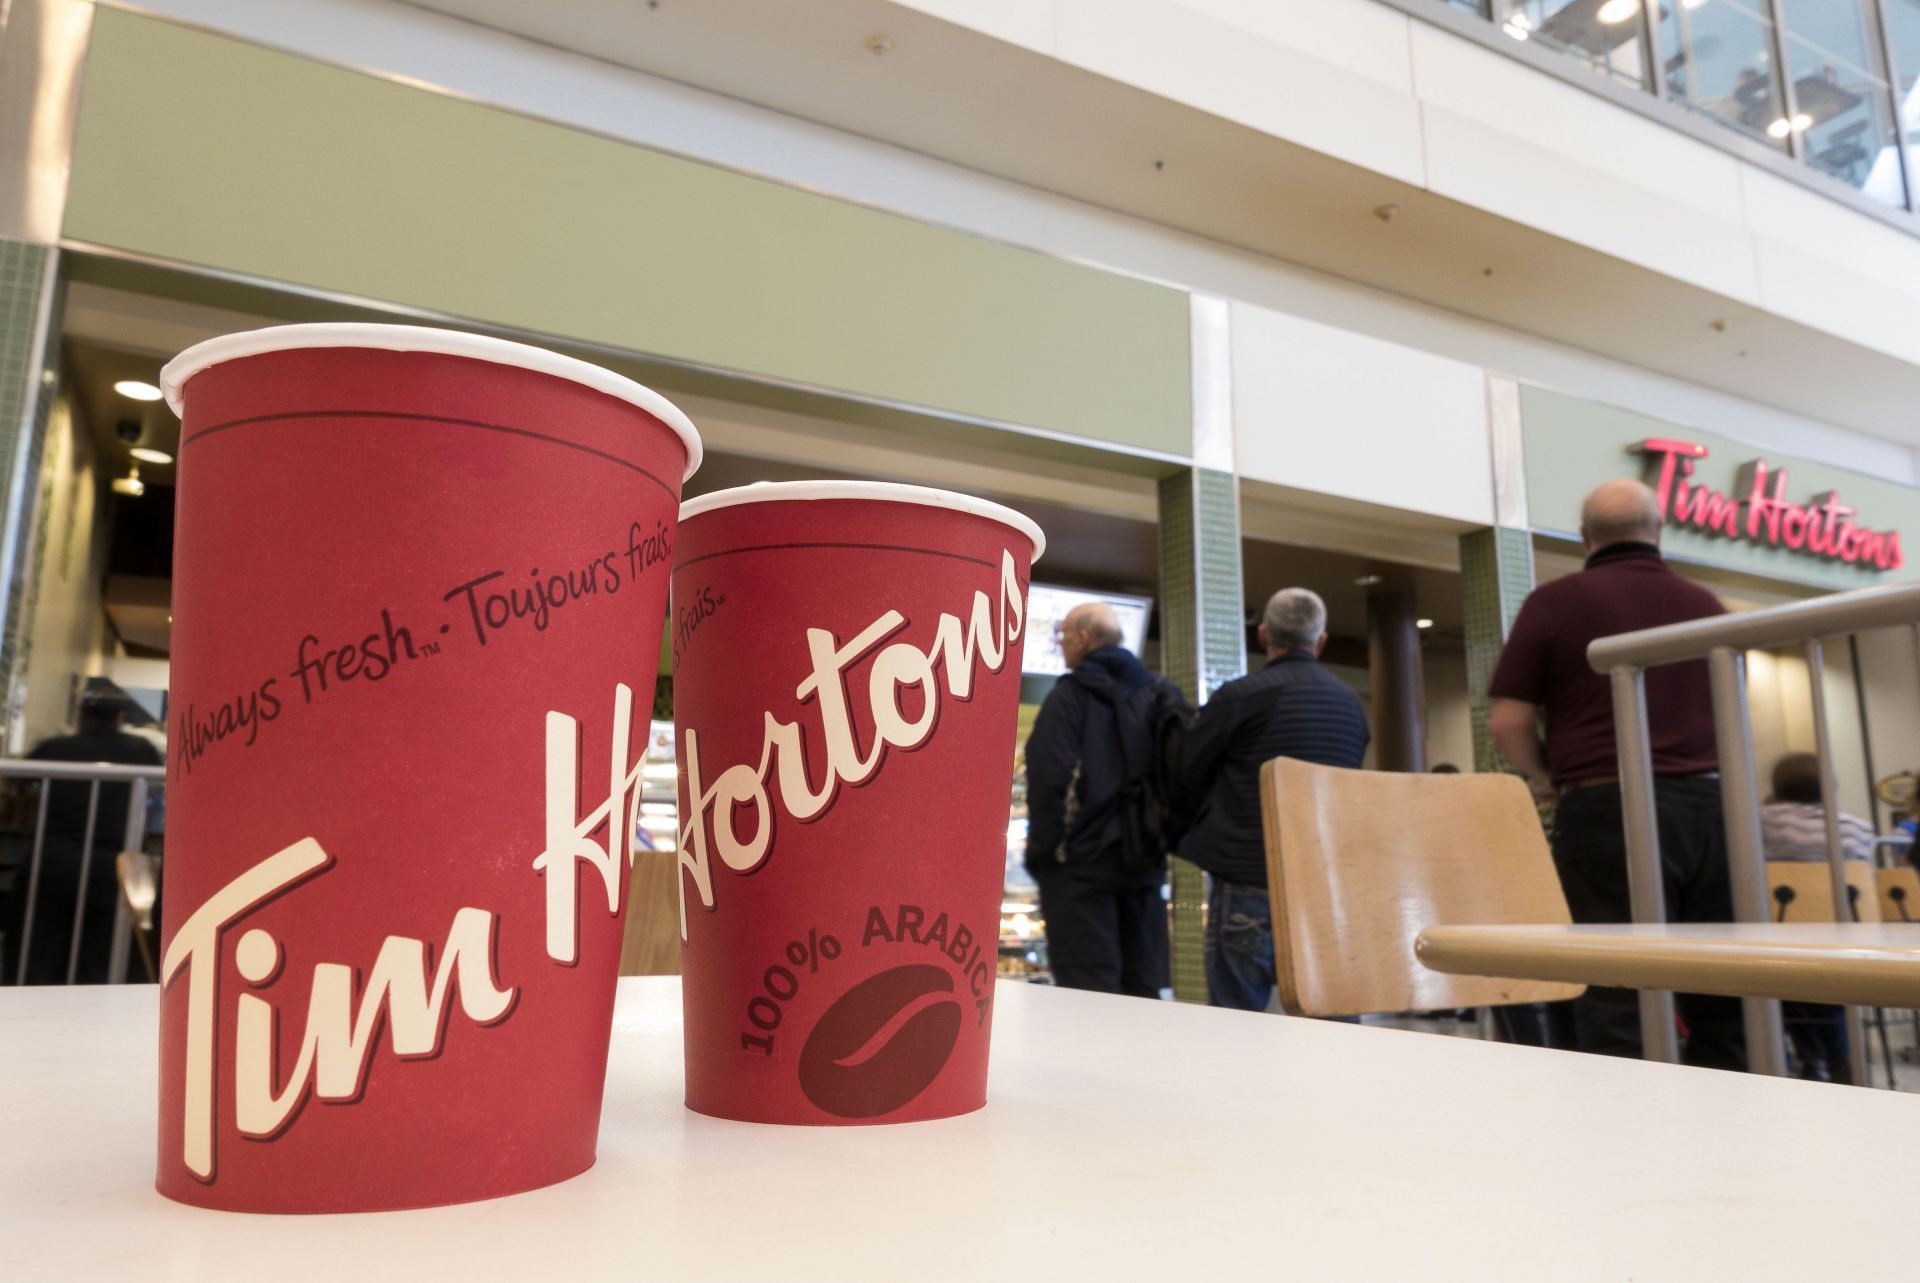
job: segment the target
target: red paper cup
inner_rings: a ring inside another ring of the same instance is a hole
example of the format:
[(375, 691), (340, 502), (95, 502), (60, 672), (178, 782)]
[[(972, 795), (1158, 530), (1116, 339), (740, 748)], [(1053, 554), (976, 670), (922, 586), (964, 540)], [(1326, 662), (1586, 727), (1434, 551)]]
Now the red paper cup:
[(969, 1112), (984, 1105), (1029, 566), (1045, 543), (1035, 523), (1002, 506), (939, 490), (869, 483), (811, 481), (723, 491), (685, 504), (673, 578), (687, 1104), (698, 1112), (760, 1123), (849, 1124), (924, 1120)]
[(525, 1190), (575, 1176), (594, 1161), (632, 839), (681, 483), (700, 460), (699, 438), (682, 412), (642, 386), (586, 363), (502, 340), (413, 327), (305, 324), (219, 338), (186, 351), (162, 372), (169, 401), (183, 417), (177, 507), (162, 990), (158, 1190), (184, 1203), (255, 1212), (359, 1211), (444, 1204)]

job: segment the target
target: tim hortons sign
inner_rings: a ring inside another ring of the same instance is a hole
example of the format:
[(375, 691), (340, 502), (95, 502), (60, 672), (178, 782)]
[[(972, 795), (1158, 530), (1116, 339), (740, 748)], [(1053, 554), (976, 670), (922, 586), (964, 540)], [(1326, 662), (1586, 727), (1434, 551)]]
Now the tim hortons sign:
[(1731, 495), (1694, 480), (1695, 465), (1709, 453), (1706, 447), (1680, 440), (1648, 439), (1631, 448), (1646, 457), (1650, 484), (1655, 488), (1663, 516), (1670, 525), (1714, 536), (1783, 549), (1796, 554), (1884, 572), (1899, 569), (1903, 563), (1898, 531), (1874, 530), (1857, 521), (1858, 511), (1844, 502), (1837, 491), (1824, 491), (1801, 503), (1788, 499), (1789, 472), (1760, 458), (1746, 463), (1737, 470)]

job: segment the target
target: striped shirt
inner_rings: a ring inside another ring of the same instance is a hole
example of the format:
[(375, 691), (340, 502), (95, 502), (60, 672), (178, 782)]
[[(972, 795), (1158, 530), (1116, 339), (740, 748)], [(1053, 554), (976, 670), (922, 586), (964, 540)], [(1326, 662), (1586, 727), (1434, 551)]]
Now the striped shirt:
[[(1799, 861), (1824, 861), (1828, 858), (1824, 811), (1822, 806), (1770, 801), (1762, 806), (1760, 815), (1763, 854), (1766, 860)], [(1845, 859), (1871, 860), (1876, 833), (1867, 822), (1849, 813), (1840, 812), (1838, 818), (1841, 847)]]

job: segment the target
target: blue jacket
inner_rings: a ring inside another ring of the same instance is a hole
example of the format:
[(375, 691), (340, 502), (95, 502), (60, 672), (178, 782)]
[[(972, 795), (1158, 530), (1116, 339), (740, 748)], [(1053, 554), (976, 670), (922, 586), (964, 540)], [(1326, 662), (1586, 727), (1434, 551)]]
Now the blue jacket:
[(1306, 651), (1290, 651), (1269, 662), (1263, 670), (1224, 684), (1202, 709), (1186, 740), (1184, 766), (1188, 796), (1197, 800), (1198, 813), (1181, 845), (1180, 854), (1211, 874), (1237, 885), (1268, 887), (1258, 776), (1260, 765), (1279, 756), (1327, 766), (1360, 768), (1370, 737), (1365, 711), (1357, 694)]
[[(1137, 772), (1145, 767), (1150, 749), (1150, 728), (1146, 713), (1156, 679), (1133, 654), (1116, 645), (1090, 652), (1073, 671), (1060, 679), (1044, 701), (1026, 745), (1029, 823), (1026, 863), (1030, 871), (1052, 863), (1119, 858), (1118, 799), (1131, 762)], [(1138, 712), (1123, 719), (1116, 716), (1116, 707)]]

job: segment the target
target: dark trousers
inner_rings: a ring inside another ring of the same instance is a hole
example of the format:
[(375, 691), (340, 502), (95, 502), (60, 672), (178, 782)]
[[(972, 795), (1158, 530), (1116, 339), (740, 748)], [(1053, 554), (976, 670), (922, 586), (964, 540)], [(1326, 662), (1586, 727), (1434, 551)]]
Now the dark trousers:
[[(1655, 783), (1655, 806), (1668, 919), (1677, 922), (1728, 922), (1734, 917), (1718, 779), (1702, 777), (1659, 777)], [(1617, 785), (1567, 790), (1560, 799), (1554, 818), (1551, 849), (1575, 923), (1623, 923), (1631, 920), (1621, 793)], [(1678, 1012), (1687, 1032), (1683, 1061), (1693, 1065), (1732, 1069), (1746, 1068), (1741, 1004), (1734, 998), (1677, 994)], [(1637, 994), (1625, 989), (1591, 988), (1573, 1005), (1577, 1047), (1588, 1052), (1635, 1057), (1642, 1053)]]
[(1101, 859), (1049, 865), (1033, 870), (1045, 922), (1049, 961), (1056, 983), (1061, 987), (1155, 998), (1170, 984), (1167, 906), (1159, 883), (1121, 874), (1117, 852)]
[[(107, 983), (119, 892), (113, 866), (117, 848), (97, 848), (90, 866), (84, 908), (81, 904), (80, 853), (49, 840), (35, 899), (25, 982), (29, 984), (64, 984), (67, 980), (77, 909), (80, 917), (81, 941), (74, 981), (83, 984)], [(18, 960), (17, 948), (23, 936), (10, 934), (4, 964), (10, 980)], [(24, 902), (26, 878), (23, 873), (18, 893)]]

